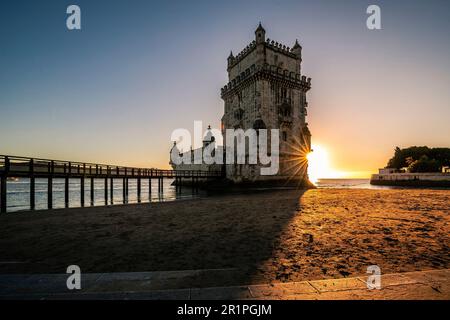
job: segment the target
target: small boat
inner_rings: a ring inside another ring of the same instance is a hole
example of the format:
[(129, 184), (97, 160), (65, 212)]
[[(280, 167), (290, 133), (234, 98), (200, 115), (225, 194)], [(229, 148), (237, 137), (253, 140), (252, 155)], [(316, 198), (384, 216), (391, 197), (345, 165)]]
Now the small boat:
[(9, 177), (8, 176), (7, 181), (12, 182), (18, 182), (19, 180), (19, 178), (15, 177)]

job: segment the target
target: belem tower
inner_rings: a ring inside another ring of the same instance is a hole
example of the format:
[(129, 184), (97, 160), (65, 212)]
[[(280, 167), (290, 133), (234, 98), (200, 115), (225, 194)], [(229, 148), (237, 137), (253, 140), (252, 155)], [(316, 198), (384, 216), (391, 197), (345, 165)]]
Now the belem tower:
[[(224, 164), (171, 164), (175, 170), (195, 170), (214, 171), (223, 170), (225, 179), (234, 183), (275, 183), (283, 185), (290, 184), (300, 186), (309, 185), (306, 156), (311, 150), (311, 136), (306, 119), (308, 106), (306, 94), (311, 87), (311, 79), (301, 74), (302, 48), (296, 39), (292, 48), (267, 38), (265, 30), (260, 23), (255, 32), (255, 39), (239, 53), (235, 55), (231, 52), (227, 60), (228, 83), (221, 89), (221, 96), (224, 102), (224, 112), (221, 122), (221, 129), (224, 145), (227, 145), (225, 130), (230, 129), (269, 129), (279, 129), (279, 169), (276, 175), (260, 175), (260, 168), (266, 165), (243, 163), (227, 163), (224, 155)], [(216, 141), (209, 128), (203, 140), (203, 148)], [(194, 160), (196, 150), (190, 150), (190, 157)], [(175, 142), (171, 152), (177, 147)]]

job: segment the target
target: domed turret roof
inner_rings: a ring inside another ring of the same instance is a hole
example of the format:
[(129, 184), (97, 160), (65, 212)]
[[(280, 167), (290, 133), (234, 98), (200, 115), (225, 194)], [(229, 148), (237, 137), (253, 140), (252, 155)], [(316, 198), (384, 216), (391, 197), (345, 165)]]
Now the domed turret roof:
[(207, 142), (211, 142), (215, 141), (215, 137), (213, 135), (211, 131), (211, 127), (209, 124), (208, 129), (208, 130), (205, 136), (204, 135), (204, 140), (202, 141)]
[(261, 31), (265, 32), (265, 30), (262, 26), (261, 22), (260, 22), (257, 29), (256, 28), (255, 32)]

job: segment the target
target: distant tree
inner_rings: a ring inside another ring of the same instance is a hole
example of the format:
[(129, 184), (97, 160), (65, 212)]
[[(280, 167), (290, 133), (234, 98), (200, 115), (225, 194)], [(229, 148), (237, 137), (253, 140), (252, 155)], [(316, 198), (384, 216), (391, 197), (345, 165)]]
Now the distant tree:
[(395, 148), (394, 156), (388, 161), (387, 168), (394, 168), (399, 169), (403, 167), (407, 167), (411, 170), (417, 170), (411, 172), (433, 172), (440, 171), (442, 166), (450, 166), (450, 148), (430, 148), (426, 146), (413, 146), (411, 147), (402, 149), (398, 147)]
[(394, 156), (388, 161), (387, 168), (396, 168), (398, 169), (402, 167), (402, 160), (403, 162), (402, 155), (402, 150), (397, 146), (395, 149)]
[(407, 166), (409, 166), (416, 161), (411, 157), (407, 157), (405, 161)]
[(436, 159), (437, 160), (441, 163), (442, 166), (446, 166), (450, 165), (450, 148), (432, 148), (430, 151), (429, 157), (432, 159)]
[(409, 165), (408, 168), (410, 172), (437, 172), (441, 170), (441, 166), (439, 162), (438, 161), (434, 159), (430, 159), (425, 155), (424, 155), (418, 160), (416, 160)]

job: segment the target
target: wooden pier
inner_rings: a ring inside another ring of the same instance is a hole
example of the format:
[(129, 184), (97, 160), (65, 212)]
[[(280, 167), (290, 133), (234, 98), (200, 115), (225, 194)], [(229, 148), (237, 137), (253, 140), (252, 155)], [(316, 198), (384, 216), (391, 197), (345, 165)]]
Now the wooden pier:
[[(157, 179), (158, 183), (158, 193), (162, 193), (163, 189), (164, 179), (174, 179), (178, 182), (182, 179), (192, 179), (192, 187), (198, 186), (200, 180), (220, 179), (224, 173), (217, 171), (210, 172), (206, 171), (198, 171), (164, 170), (152, 168), (139, 168), (100, 164), (55, 160), (0, 155), (0, 212), (4, 213), (7, 209), (7, 180), (11, 178), (26, 178), (30, 179), (30, 189), (29, 196), (30, 210), (35, 210), (35, 179), (40, 178), (48, 179), (47, 192), (48, 209), (53, 209), (53, 179), (58, 178), (64, 179), (64, 196), (65, 206), (69, 207), (69, 179), (80, 179), (80, 206), (85, 207), (85, 179), (88, 179), (90, 183), (90, 204), (93, 205), (94, 201), (94, 179), (104, 179), (104, 195), (105, 203), (108, 203), (108, 196), (112, 204), (114, 194), (113, 190), (114, 184), (114, 179), (122, 179), (123, 202), (126, 203), (128, 198), (128, 193), (129, 179), (135, 179), (137, 183), (137, 201), (141, 203), (141, 185), (142, 179), (148, 179), (149, 183), (149, 195), (151, 192), (151, 183), (153, 179)], [(108, 180), (110, 180), (110, 188), (108, 191)], [(179, 183), (176, 183), (178, 191), (179, 189)]]

